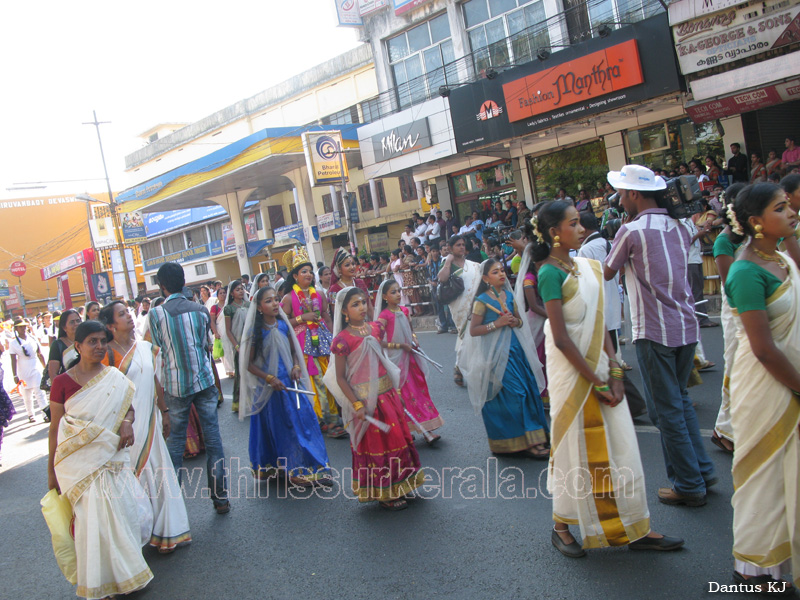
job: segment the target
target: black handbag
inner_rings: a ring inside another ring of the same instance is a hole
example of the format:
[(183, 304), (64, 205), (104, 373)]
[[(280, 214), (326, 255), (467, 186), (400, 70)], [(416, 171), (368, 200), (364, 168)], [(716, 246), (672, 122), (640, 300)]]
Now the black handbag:
[(463, 269), (459, 269), (453, 272), (448, 280), (443, 283), (439, 283), (437, 287), (438, 291), (438, 299), (443, 304), (450, 304), (460, 296), (465, 291), (465, 285), (463, 279), (457, 275), (464, 271)]
[(43, 370), (40, 386), (39, 385), (40, 389), (46, 392), (50, 392), (51, 384), (49, 374), (48, 366), (45, 366)]

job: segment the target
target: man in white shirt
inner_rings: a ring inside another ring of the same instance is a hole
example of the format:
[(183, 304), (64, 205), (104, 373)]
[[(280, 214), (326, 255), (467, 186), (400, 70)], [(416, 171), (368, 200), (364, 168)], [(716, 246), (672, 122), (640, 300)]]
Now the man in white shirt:
[(476, 230), (472, 223), (472, 217), (473, 216), (469, 215), (465, 217), (464, 225), (459, 229), (459, 235), (476, 235)]
[(412, 237), (415, 237), (413, 229), (410, 224), (405, 226), (405, 230), (403, 234), (401, 234), (401, 239), (405, 245), (410, 245)]
[(427, 226), (424, 219), (419, 216), (416, 219), (416, 228), (413, 236), (419, 238), (420, 243), (424, 243), (427, 238), (426, 234)]
[[(14, 323), (14, 333), (9, 345), (9, 352), (11, 356), (11, 365), (14, 382), (18, 385), (22, 380), (25, 384), (20, 387), (19, 391), (23, 398), (29, 422), (34, 422), (34, 397), (38, 402), (39, 409), (43, 410), (47, 405), (47, 400), (44, 393), (40, 388), (42, 371), (46, 364), (38, 342), (33, 334), (29, 335), (27, 322), (20, 317), (16, 317)], [(40, 364), (42, 369), (37, 366), (37, 357)]]
[(426, 230), (426, 235), (428, 242), (438, 242), (441, 237), (441, 229), (440, 225), (437, 221), (437, 219), (434, 215), (430, 215), (428, 219)]

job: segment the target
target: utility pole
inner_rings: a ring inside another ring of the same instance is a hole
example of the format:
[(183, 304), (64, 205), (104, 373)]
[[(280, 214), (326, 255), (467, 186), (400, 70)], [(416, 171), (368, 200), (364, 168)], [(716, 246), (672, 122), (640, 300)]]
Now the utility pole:
[(116, 209), (117, 205), (113, 195), (108, 175), (100, 131), (100, 125), (111, 123), (109, 122), (100, 122), (97, 120), (96, 111), (93, 110), (93, 122), (84, 122), (85, 125), (92, 125), (96, 128), (101, 157), (103, 165), (105, 178), (109, 200), (109, 208), (115, 229), (118, 249), (122, 263), (126, 290), (130, 300), (133, 300), (136, 296), (129, 280), (129, 273), (126, 255), (124, 246), (122, 229), (120, 225), (119, 218)]
[(337, 151), (339, 159), (340, 172), (342, 181), (341, 180), (342, 192), (342, 202), (345, 215), (351, 254), (355, 256), (356, 254), (356, 244), (355, 227), (350, 218), (350, 206), (347, 198), (348, 192), (343, 162), (343, 148), (340, 141), (337, 145)]

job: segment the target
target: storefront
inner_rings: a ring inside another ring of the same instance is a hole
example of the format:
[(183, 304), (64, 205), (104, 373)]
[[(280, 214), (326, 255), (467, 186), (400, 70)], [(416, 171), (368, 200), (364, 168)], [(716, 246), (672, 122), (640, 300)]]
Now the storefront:
[(669, 15), (675, 47), (682, 73), (686, 76), (692, 96), (686, 107), (687, 114), (695, 124), (722, 123), (724, 131), (718, 131), (724, 138), (723, 148), (726, 152), (730, 143), (737, 142), (743, 145), (742, 151), (748, 156), (757, 152), (765, 161), (770, 150), (782, 155), (786, 133), (797, 133), (793, 126), (800, 121), (800, 36), (796, 33), (800, 27), (800, 0), (767, 0), (757, 3), (749, 3), (737, 0), (716, 5), (699, 0), (679, 0), (670, 4)]
[(479, 211), (484, 218), (490, 214), (497, 200), (503, 203), (507, 200), (517, 203), (517, 190), (514, 180), (512, 161), (504, 160), (467, 170), (454, 173), (449, 176), (451, 192), (455, 205), (455, 209), (459, 222), (463, 223), (466, 216), (471, 215), (473, 211)]
[[(617, 169), (636, 157), (651, 164), (678, 153), (677, 148), (694, 146), (673, 135), (668, 124), (684, 119), (682, 84), (676, 64), (666, 13), (658, 15), (553, 53), (541, 52), (536, 60), (450, 91), (450, 104), (457, 150), (468, 155), (486, 153), (511, 159), (517, 194), (530, 203), (552, 198), (561, 186), (574, 198), (583, 188), (595, 195), (609, 169)], [(673, 137), (677, 149), (672, 151)], [(686, 130), (686, 141), (692, 137)]]

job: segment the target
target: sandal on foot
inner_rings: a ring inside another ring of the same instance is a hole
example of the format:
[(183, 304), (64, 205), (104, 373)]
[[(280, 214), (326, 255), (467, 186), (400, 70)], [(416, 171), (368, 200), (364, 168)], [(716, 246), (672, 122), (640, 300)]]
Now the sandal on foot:
[(340, 439), (348, 436), (347, 431), (340, 426), (335, 425), (328, 428), (327, 436), (334, 439)]
[(439, 441), (441, 439), (441, 435), (435, 434), (429, 434), (433, 437), (427, 438), (425, 438), (425, 440), (428, 445), (432, 445)]
[(545, 448), (530, 448), (522, 451), (516, 454), (521, 456), (538, 460), (548, 460), (550, 456), (550, 450)]
[(389, 501), (383, 501), (379, 502), (380, 507), (387, 510), (394, 511), (404, 510), (409, 506), (406, 500), (401, 498)]
[(229, 501), (228, 501), (223, 504), (219, 505), (215, 505), (215, 509), (217, 513), (218, 514), (223, 515), (221, 514), (226, 514), (231, 511), (231, 506)]
[(711, 437), (711, 442), (719, 448), (725, 452), (729, 454), (733, 454), (734, 449), (734, 445), (731, 441), (721, 437), (715, 430)]

